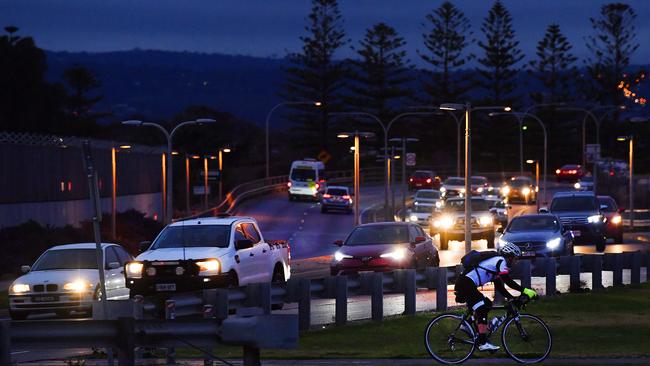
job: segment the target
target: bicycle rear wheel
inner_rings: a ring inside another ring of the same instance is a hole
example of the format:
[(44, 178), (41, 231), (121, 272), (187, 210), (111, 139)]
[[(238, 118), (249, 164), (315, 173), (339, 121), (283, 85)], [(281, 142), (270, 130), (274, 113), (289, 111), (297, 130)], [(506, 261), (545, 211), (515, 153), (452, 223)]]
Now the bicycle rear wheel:
[(463, 362), (470, 358), (475, 349), (475, 333), (472, 327), (467, 321), (463, 321), (463, 317), (456, 314), (443, 314), (436, 317), (429, 322), (426, 328), (424, 336), (425, 346), (429, 354), (437, 361), (444, 364), (458, 364)]
[(552, 345), (552, 336), (550, 330), (542, 320), (534, 315), (524, 314), (520, 314), (518, 317), (509, 319), (502, 329), (502, 343), (506, 352), (511, 358), (520, 363), (526, 364), (539, 363), (546, 359), (550, 353)]

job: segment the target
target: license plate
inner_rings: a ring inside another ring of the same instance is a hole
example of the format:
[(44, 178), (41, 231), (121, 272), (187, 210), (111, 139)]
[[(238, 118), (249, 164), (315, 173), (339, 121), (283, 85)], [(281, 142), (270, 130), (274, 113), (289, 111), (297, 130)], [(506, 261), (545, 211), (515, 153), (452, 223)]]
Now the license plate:
[(536, 256), (536, 252), (534, 251), (524, 251), (523, 253), (522, 251), (522, 256), (525, 257), (534, 257)]
[(581, 231), (579, 230), (572, 230), (571, 233), (574, 237), (578, 237), (581, 236)]
[(176, 284), (172, 283), (170, 284), (156, 284), (156, 291), (161, 292), (177, 291), (176, 290)]
[(32, 297), (32, 302), (56, 302), (59, 300), (58, 296), (36, 296)]

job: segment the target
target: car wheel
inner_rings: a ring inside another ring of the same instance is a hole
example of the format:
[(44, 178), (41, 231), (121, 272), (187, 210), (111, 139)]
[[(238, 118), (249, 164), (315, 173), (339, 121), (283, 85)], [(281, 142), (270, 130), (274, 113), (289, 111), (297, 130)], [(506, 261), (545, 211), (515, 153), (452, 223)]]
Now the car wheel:
[(228, 287), (239, 287), (239, 283), (237, 274), (233, 271), (230, 271), (230, 277), (228, 281)]
[(495, 248), (495, 235), (496, 234), (492, 233), (485, 238), (487, 241), (487, 248)]
[[(286, 283), (282, 267), (278, 264), (274, 270), (272, 277), (272, 283), (275, 284), (282, 284)], [(277, 303), (275, 304), (271, 304), (271, 309), (274, 310), (280, 310), (284, 307), (284, 303)]]
[(440, 250), (447, 250), (448, 248), (448, 243), (449, 241), (447, 237), (442, 233), (439, 234), (440, 242)]
[(28, 312), (20, 311), (11, 311), (10, 309), (9, 315), (10, 313), (10, 318), (13, 320), (26, 320), (29, 314)]
[(599, 252), (604, 252), (606, 248), (606, 238), (601, 238), (603, 239), (599, 239), (596, 243), (596, 250)]

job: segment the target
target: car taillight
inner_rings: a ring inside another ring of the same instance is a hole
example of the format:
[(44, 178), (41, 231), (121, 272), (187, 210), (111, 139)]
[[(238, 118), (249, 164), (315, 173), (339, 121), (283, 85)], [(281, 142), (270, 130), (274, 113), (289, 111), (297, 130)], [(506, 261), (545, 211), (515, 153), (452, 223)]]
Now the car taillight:
[(316, 182), (315, 187), (317, 190), (320, 188), (320, 184), (318, 183), (317, 184)]
[(569, 174), (577, 174), (577, 170), (571, 170), (570, 169)]
[(323, 198), (330, 198), (333, 197), (329, 194), (325, 194), (324, 193)]
[(347, 195), (343, 195), (345, 196), (342, 196), (342, 198), (347, 200), (351, 199), (351, 196)]
[(325, 179), (320, 179), (319, 181), (320, 183), (324, 183), (325, 181)]
[(426, 181), (426, 183), (431, 183), (432, 181), (432, 179), (431, 178), (427, 178)]
[(615, 174), (616, 173), (612, 170), (610, 170), (609, 175), (610, 176), (614, 176)]
[(411, 178), (409, 180), (410, 182), (414, 182), (412, 181), (415, 179)]
[(287, 186), (289, 189), (292, 185), (292, 183), (291, 182), (287, 182)]

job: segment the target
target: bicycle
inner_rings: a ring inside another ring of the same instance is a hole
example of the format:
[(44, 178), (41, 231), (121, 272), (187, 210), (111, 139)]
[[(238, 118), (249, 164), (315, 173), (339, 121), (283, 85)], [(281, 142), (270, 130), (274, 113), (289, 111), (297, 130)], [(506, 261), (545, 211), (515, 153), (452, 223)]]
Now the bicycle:
[[(546, 359), (550, 353), (552, 345), (552, 335), (547, 325), (538, 316), (520, 313), (525, 307), (530, 299), (526, 296), (515, 299), (509, 300), (502, 306), (494, 306), (492, 310), (505, 310), (506, 314), (495, 328), (488, 331), (488, 339), (502, 327), (501, 340), (503, 348), (510, 358), (519, 363), (527, 364), (538, 363)], [(464, 315), (449, 313), (440, 315), (432, 319), (427, 325), (424, 336), (425, 346), (429, 354), (437, 361), (444, 364), (459, 364), (464, 362), (472, 356), (477, 346), (476, 342), (478, 332), (475, 330), (472, 311), (468, 309)]]

